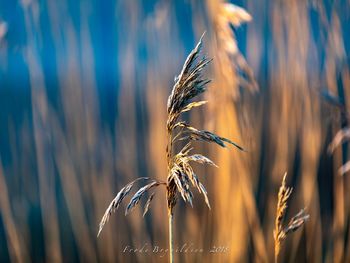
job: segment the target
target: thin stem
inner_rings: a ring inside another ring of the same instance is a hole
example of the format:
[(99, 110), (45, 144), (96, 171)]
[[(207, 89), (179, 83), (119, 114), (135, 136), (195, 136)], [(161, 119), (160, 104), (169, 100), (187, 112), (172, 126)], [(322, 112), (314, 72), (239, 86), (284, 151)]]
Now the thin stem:
[[(170, 193), (171, 191), (169, 187), (170, 187), (169, 181), (169, 177), (168, 177), (167, 186), (168, 191), (167, 192), (168, 212), (168, 220), (169, 240), (169, 263), (173, 263), (174, 261), (173, 246), (173, 206), (172, 202), (168, 202), (173, 198)], [(172, 154), (173, 138), (172, 129), (167, 126), (167, 146), (166, 148), (167, 160), (168, 176), (169, 176), (170, 171), (171, 167)]]
[(275, 263), (278, 263), (278, 257), (280, 249), (280, 240), (278, 238), (278, 234), (277, 234), (279, 230), (279, 226), (280, 225), (276, 224), (276, 230), (274, 232), (274, 238), (275, 242), (274, 251), (275, 259)]
[(172, 263), (174, 262), (173, 245), (173, 234), (172, 236), (173, 228), (173, 213), (169, 211), (168, 216), (169, 232), (169, 262)]

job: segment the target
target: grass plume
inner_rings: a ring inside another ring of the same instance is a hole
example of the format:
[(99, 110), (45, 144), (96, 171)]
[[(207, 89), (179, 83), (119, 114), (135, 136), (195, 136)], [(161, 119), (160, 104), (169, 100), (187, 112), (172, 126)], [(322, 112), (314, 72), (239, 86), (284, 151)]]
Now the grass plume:
[[(258, 90), (258, 85), (254, 76), (253, 71), (240, 51), (238, 45), (235, 32), (234, 32), (231, 27), (238, 28), (242, 25), (251, 21), (252, 17), (245, 9), (231, 3), (223, 2), (219, 2), (218, 7), (212, 15), (215, 28), (215, 33), (220, 70), (222, 75), (227, 83), (228, 86), (235, 87), (236, 82), (242, 87), (253, 93)], [(232, 97), (235, 99), (240, 96), (237, 90), (232, 90)]]
[[(142, 197), (152, 188), (160, 186), (166, 186), (167, 192), (166, 198), (167, 202), (169, 222), (169, 261), (173, 263), (173, 220), (174, 208), (177, 202), (178, 196), (193, 206), (193, 194), (190, 187), (197, 189), (199, 193), (203, 194), (205, 202), (210, 209), (209, 199), (205, 188), (194, 171), (190, 163), (194, 162), (216, 166), (215, 163), (205, 156), (198, 154), (189, 154), (193, 150), (192, 141), (197, 141), (212, 142), (222, 147), (226, 147), (226, 143), (230, 144), (243, 151), (242, 147), (230, 140), (219, 136), (211, 132), (194, 128), (184, 121), (179, 120), (182, 114), (202, 105), (206, 104), (206, 101), (191, 101), (196, 97), (206, 91), (206, 85), (211, 81), (202, 77), (203, 69), (209, 64), (211, 60), (205, 57), (199, 59), (199, 55), (202, 47), (202, 36), (196, 46), (188, 56), (179, 75), (175, 78), (175, 82), (167, 102), (167, 121), (166, 125), (167, 133), (167, 145), (166, 149), (167, 165), (168, 174), (166, 182), (159, 181), (144, 177), (135, 180), (123, 187), (109, 205), (100, 223), (98, 234), (99, 236), (113, 211), (115, 211), (126, 196), (129, 195), (135, 183), (142, 180), (151, 180), (151, 182), (140, 188), (131, 199), (125, 210), (125, 215), (132, 211), (139, 203)], [(154, 193), (152, 193), (147, 200), (144, 210), (143, 215), (145, 215), (149, 209)], [(176, 152), (173, 146), (175, 142), (182, 142), (184, 145), (180, 151)]]
[(288, 200), (293, 190), (294, 189), (286, 186), (286, 177), (287, 173), (285, 173), (283, 178), (281, 187), (279, 189), (277, 207), (275, 221), (275, 228), (273, 233), (274, 237), (275, 244), (274, 249), (275, 247), (275, 262), (278, 263), (278, 255), (279, 255), (282, 243), (284, 241), (288, 234), (294, 232), (298, 229), (309, 219), (309, 215), (305, 211), (305, 209), (301, 209), (290, 221), (285, 227), (283, 224), (283, 222), (288, 204)]

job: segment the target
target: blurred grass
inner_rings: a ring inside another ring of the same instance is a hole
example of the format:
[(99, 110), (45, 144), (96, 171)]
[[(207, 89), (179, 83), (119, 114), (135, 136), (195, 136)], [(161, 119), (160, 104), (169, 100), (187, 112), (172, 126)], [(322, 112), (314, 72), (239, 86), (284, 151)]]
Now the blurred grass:
[[(109, 201), (128, 180), (143, 176), (166, 177), (165, 140), (166, 98), (185, 57), (203, 31), (207, 31), (203, 47), (214, 59), (208, 76), (213, 79), (208, 97), (209, 107), (189, 116), (198, 127), (208, 128), (245, 146), (247, 153), (210, 147), (204, 148), (221, 169), (198, 167), (199, 175), (206, 183), (212, 206), (211, 212), (200, 202), (196, 202), (193, 209), (180, 204), (175, 214), (175, 244), (193, 243), (195, 247), (204, 247), (204, 254), (175, 253), (176, 262), (270, 262), (273, 258), (273, 227), (278, 188), (285, 170), (289, 173), (288, 179), (294, 190), (287, 217), (295, 213), (298, 208), (306, 206), (311, 216), (304, 229), (290, 236), (281, 249), (281, 262), (350, 262), (350, 203), (348, 175), (341, 177), (336, 170), (348, 159), (348, 145), (337, 149), (334, 156), (327, 155), (327, 147), (333, 135), (342, 125), (339, 112), (319, 95), (326, 90), (348, 102), (350, 78), (349, 69), (349, 38), (350, 6), (348, 1), (235, 1), (254, 17), (250, 23), (235, 30), (239, 47), (254, 71), (260, 91), (253, 94), (240, 86), (237, 69), (232, 64), (218, 63), (222, 52), (218, 45), (215, 23), (218, 15), (218, 1), (97, 1), (0, 1), (0, 101), (2, 106), (0, 115), (1, 153), (0, 178), (0, 262), (27, 262), (166, 262), (167, 258), (155, 254), (123, 253), (125, 246), (141, 247), (146, 243), (167, 248), (166, 201), (158, 194), (147, 216), (143, 220), (138, 209), (126, 218), (121, 212), (114, 215), (99, 239), (96, 238), (98, 223)], [(229, 246), (227, 253), (208, 253), (211, 246)], [(227, 69), (232, 69), (231, 80), (227, 81)]]

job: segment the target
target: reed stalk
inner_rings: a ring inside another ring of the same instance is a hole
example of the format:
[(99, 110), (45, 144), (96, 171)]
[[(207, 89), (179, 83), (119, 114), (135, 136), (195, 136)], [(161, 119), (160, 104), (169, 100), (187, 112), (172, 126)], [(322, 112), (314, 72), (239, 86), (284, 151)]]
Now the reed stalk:
[[(190, 189), (191, 185), (198, 190), (200, 194), (203, 194), (205, 201), (210, 210), (209, 200), (206, 189), (194, 172), (190, 163), (194, 162), (216, 166), (215, 163), (205, 156), (198, 154), (189, 155), (193, 148), (192, 141), (202, 141), (216, 144), (222, 147), (226, 147), (226, 144), (230, 144), (243, 151), (243, 148), (230, 140), (205, 130), (199, 130), (189, 125), (187, 122), (179, 120), (183, 113), (187, 112), (195, 108), (206, 104), (206, 101), (191, 101), (193, 99), (206, 91), (206, 87), (210, 80), (203, 78), (202, 73), (203, 69), (209, 64), (211, 60), (204, 57), (198, 60), (202, 45), (202, 37), (196, 46), (188, 56), (180, 73), (175, 79), (175, 83), (173, 87), (167, 103), (167, 112), (168, 116), (166, 124), (167, 134), (166, 154), (167, 164), (167, 178), (166, 182), (153, 179), (146, 177), (138, 178), (123, 187), (112, 201), (106, 211), (100, 223), (98, 234), (99, 235), (113, 211), (117, 209), (122, 201), (131, 191), (135, 183), (141, 180), (150, 180), (151, 182), (140, 188), (131, 199), (125, 210), (126, 215), (137, 206), (144, 195), (152, 189), (161, 186), (165, 186), (167, 191), (166, 195), (168, 214), (169, 244), (169, 262), (174, 263), (174, 258), (173, 247), (174, 243), (173, 236), (173, 225), (174, 209), (179, 195), (185, 202), (189, 202), (192, 207), (193, 194)], [(153, 192), (149, 197), (145, 206), (143, 216), (147, 213), (154, 194)], [(175, 152), (174, 147), (175, 143), (183, 145), (180, 151)]]

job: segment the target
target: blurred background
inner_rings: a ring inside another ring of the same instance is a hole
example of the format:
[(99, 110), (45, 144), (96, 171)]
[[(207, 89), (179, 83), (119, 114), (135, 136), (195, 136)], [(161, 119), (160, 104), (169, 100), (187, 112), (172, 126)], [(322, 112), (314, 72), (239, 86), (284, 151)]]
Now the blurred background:
[[(350, 262), (350, 174), (339, 174), (339, 168), (349, 159), (347, 142), (330, 154), (327, 149), (337, 131), (348, 125), (346, 109), (350, 107), (350, 4), (348, 0), (302, 0), (244, 0), (231, 2), (246, 10), (215, 0), (197, 1), (193, 0), (167, 1), (88, 0), (78, 1), (0, 0), (0, 262), (167, 262), (167, 255), (156, 253), (125, 253), (124, 247), (139, 248), (143, 246), (167, 248), (167, 212), (164, 189), (158, 189), (149, 212), (143, 219), (140, 207), (125, 218), (123, 208), (115, 212), (100, 236), (96, 238), (99, 222), (108, 204), (125, 184), (138, 177), (148, 176), (165, 180), (167, 175), (165, 148), (166, 99), (185, 59), (205, 30), (203, 53), (215, 58), (204, 75), (212, 80), (205, 95), (208, 105), (187, 115), (194, 127), (211, 130), (242, 145), (248, 152), (242, 153), (233, 148), (224, 149), (211, 145), (196, 144), (196, 152), (206, 153), (220, 168), (195, 166), (197, 173), (207, 189), (212, 208), (208, 210), (201, 196), (196, 194), (193, 208), (180, 201), (175, 210), (175, 247), (185, 244), (203, 249), (203, 253), (175, 253), (175, 262), (272, 262), (274, 255), (273, 231), (278, 191), (284, 172), (288, 171), (287, 184), (294, 187), (285, 220), (286, 224), (302, 207), (307, 207), (310, 219), (303, 228), (289, 236), (283, 244), (280, 258), (281, 262)], [(225, 251), (210, 253), (214, 247), (228, 247)]]

